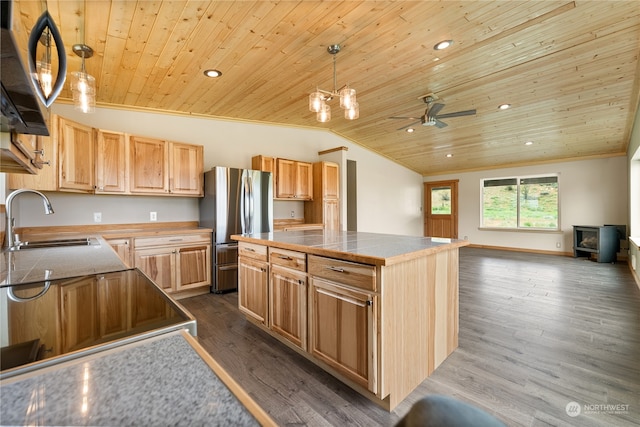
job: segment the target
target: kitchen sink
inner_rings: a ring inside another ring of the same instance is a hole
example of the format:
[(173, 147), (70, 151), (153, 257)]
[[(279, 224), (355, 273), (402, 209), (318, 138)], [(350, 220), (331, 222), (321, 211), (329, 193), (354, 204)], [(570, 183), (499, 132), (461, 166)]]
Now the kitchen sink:
[(32, 241), (21, 242), (8, 249), (12, 251), (31, 249), (77, 246), (85, 246), (100, 245), (96, 238), (91, 237), (89, 238), (80, 238), (62, 239), (54, 240)]

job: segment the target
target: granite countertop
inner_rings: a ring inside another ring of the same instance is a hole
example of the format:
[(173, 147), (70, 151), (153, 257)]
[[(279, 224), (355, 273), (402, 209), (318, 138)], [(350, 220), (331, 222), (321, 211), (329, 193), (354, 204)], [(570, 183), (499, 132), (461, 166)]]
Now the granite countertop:
[(14, 251), (4, 250), (0, 255), (0, 285), (18, 284), (104, 273), (124, 270), (128, 269), (110, 245), (99, 235), (89, 236), (95, 238), (98, 244), (87, 246), (73, 246), (49, 248), (29, 249)]
[(2, 381), (0, 385), (0, 398), (2, 402), (1, 424), (6, 425), (71, 425), (114, 426), (127, 425), (158, 426), (164, 425), (181, 426), (275, 425), (269, 417), (185, 331), (177, 331), (74, 360)]
[(470, 242), (463, 240), (429, 237), (395, 235), (389, 234), (343, 231), (305, 230), (288, 231), (257, 234), (233, 235), (233, 239), (246, 242), (299, 251), (316, 255), (334, 257), (350, 261), (376, 265), (390, 265), (452, 248), (466, 246)]

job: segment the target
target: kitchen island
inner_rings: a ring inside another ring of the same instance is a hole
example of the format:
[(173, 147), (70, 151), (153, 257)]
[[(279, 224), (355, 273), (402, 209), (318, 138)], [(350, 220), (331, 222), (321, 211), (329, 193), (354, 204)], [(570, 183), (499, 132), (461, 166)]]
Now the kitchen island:
[(460, 240), (354, 232), (307, 230), (232, 236), (239, 242), (239, 309), (255, 324), (386, 409), (392, 410), (451, 354), (458, 344), (458, 250), (469, 242)]

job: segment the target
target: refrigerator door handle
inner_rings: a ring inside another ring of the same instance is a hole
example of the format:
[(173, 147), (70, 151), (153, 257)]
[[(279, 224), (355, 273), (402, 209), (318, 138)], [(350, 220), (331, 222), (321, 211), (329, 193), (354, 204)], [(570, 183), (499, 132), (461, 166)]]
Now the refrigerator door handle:
[(253, 230), (251, 219), (252, 200), (251, 183), (250, 177), (243, 171), (242, 181), (241, 200), (241, 215), (240, 215), (242, 231), (243, 234), (251, 234)]

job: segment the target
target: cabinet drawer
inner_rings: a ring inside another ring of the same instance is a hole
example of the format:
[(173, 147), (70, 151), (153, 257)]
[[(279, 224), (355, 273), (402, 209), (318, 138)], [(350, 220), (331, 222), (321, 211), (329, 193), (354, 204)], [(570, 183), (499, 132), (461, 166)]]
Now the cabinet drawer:
[(141, 237), (135, 238), (135, 248), (149, 247), (162, 246), (179, 245), (197, 243), (211, 244), (211, 233), (203, 233), (201, 234), (169, 235), (149, 237)]
[(312, 255), (308, 256), (308, 273), (312, 276), (324, 278), (335, 282), (349, 285), (364, 289), (376, 291), (376, 273), (375, 266), (349, 262), (340, 260)]
[(299, 252), (276, 248), (269, 248), (269, 260), (271, 264), (283, 266), (300, 271), (305, 272), (306, 270), (306, 254)]
[(247, 257), (263, 261), (267, 261), (267, 246), (255, 244), (244, 242), (239, 242), (238, 249), (238, 255)]

